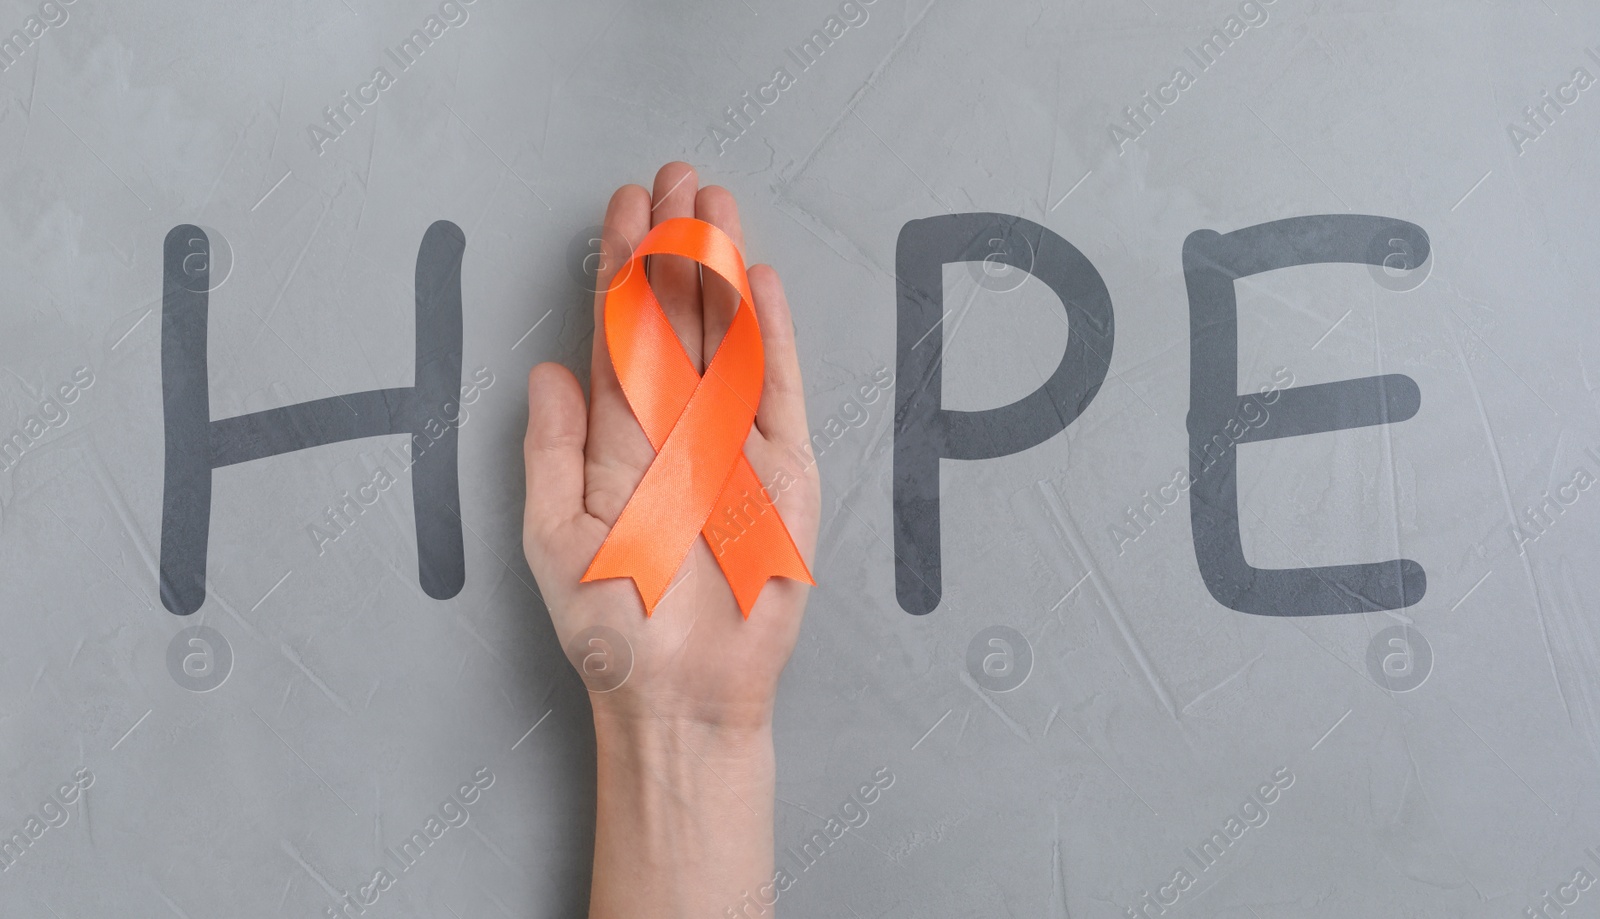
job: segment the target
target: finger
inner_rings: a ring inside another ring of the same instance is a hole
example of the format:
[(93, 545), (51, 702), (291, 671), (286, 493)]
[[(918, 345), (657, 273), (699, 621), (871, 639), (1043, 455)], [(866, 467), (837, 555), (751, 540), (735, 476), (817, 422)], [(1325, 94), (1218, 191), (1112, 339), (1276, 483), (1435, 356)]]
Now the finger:
[[(704, 358), (709, 362), (732, 320), (738, 305), (739, 296), (735, 287), (713, 271), (702, 270), (703, 327), (702, 337)], [(695, 205), (697, 217), (722, 229), (742, 252), (744, 244), (737, 205), (731, 192), (719, 186), (708, 186), (699, 190)]]
[[(689, 258), (673, 255), (653, 255), (648, 260), (648, 276), (653, 292), (698, 369), (703, 371), (701, 294), (698, 264)], [(695, 203), (698, 186), (695, 170), (685, 162), (672, 162), (662, 167), (655, 177), (650, 217), (652, 227), (672, 218), (695, 216)]]
[(524, 445), (525, 475), (525, 537), (531, 537), (536, 546), (550, 546), (564, 527), (585, 513), (585, 445), (587, 438), (587, 419), (582, 389), (573, 373), (562, 365), (548, 362), (533, 367), (528, 380), (529, 415)]
[(765, 371), (763, 390), (755, 425), (769, 441), (785, 446), (803, 447), (808, 441), (803, 385), (796, 347), (795, 330), (781, 281), (773, 267), (762, 264), (748, 270), (755, 310), (764, 345)]
[(621, 277), (619, 273), (630, 261), (633, 249), (643, 238), (649, 227), (650, 196), (642, 186), (634, 184), (620, 187), (610, 199), (602, 232), (602, 257), (597, 277), (597, 292), (594, 299), (594, 330), (591, 359), (588, 450), (591, 455), (605, 451), (650, 454), (648, 441), (632, 416), (611, 361), (604, 331), (605, 302), (608, 289)]
[(620, 271), (629, 264), (633, 249), (642, 239), (649, 227), (650, 192), (636, 184), (619, 187), (608, 202), (601, 235), (601, 254), (596, 277), (596, 290), (593, 301), (594, 334), (591, 363), (591, 391), (595, 398), (621, 399), (620, 387), (606, 347), (604, 331), (604, 305), (608, 289), (621, 278)]

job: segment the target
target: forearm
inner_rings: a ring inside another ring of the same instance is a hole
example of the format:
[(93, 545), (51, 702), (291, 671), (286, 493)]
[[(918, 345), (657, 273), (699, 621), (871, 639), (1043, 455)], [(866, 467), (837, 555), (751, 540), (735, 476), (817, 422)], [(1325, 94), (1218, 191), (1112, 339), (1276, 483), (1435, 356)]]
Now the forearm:
[[(597, 823), (589, 919), (721, 919), (749, 898), (759, 905), (774, 900), (773, 820), (775, 769), (770, 726), (736, 730), (713, 728), (694, 722), (671, 723), (655, 716), (639, 719), (614, 715), (597, 706), (595, 714), (597, 745)], [(772, 919), (773, 907), (757, 905), (750, 914)]]

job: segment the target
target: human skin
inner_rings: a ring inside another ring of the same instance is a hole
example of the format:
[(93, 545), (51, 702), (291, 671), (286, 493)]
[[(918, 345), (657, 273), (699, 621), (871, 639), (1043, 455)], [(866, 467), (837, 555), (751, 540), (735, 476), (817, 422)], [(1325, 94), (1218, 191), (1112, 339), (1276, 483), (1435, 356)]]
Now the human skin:
[[(597, 817), (590, 919), (664, 919), (720, 917), (751, 893), (772, 899), (775, 780), (772, 719), (778, 678), (794, 647), (808, 593), (807, 584), (781, 577), (769, 580), (745, 620), (704, 536), (698, 537), (665, 596), (648, 619), (634, 583), (626, 578), (580, 583), (582, 576), (655, 454), (624, 397), (604, 341), (604, 292), (650, 227), (673, 217), (695, 217), (720, 227), (744, 250), (738, 211), (731, 192), (716, 186), (700, 187), (693, 167), (677, 162), (661, 167), (650, 191), (636, 184), (618, 188), (607, 207), (594, 309), (595, 330), (588, 401), (574, 373), (557, 363), (539, 364), (530, 373), (523, 547), (563, 646), (575, 658), (574, 638), (591, 625), (616, 630), (632, 649), (632, 670), (620, 687), (589, 682), (597, 746)], [(755, 265), (747, 271), (765, 351), (764, 389), (743, 451), (761, 482), (784, 481), (773, 502), (809, 568), (818, 527), (820, 488), (815, 464), (799, 460), (810, 455), (802, 384), (792, 321), (779, 277), (769, 265)], [(688, 353), (702, 373), (734, 315), (739, 299), (731, 286), (685, 257), (655, 255), (645, 267), (651, 286)]]

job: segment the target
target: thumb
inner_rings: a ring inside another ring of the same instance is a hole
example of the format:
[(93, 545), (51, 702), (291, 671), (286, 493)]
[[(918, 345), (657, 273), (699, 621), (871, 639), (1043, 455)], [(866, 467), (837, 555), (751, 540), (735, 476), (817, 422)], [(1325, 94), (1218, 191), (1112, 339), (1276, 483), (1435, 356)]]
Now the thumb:
[(531, 550), (554, 546), (562, 531), (585, 515), (585, 446), (587, 435), (587, 410), (581, 386), (571, 371), (557, 363), (541, 363), (531, 370), (528, 387), (529, 417), (524, 446), (526, 489), (524, 524), (525, 549)]

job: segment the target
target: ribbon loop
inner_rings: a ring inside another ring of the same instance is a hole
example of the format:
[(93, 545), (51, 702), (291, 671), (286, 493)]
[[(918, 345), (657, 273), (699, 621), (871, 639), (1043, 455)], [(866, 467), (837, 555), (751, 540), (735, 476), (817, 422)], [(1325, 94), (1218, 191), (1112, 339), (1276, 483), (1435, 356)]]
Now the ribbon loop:
[[(731, 239), (714, 225), (692, 218), (673, 218), (653, 227), (619, 271), (620, 280), (605, 294), (604, 321), (607, 346), (626, 400), (657, 453), (581, 580), (629, 576), (635, 583), (649, 616), (664, 595), (698, 535), (704, 533), (746, 619), (766, 580), (777, 575), (815, 584), (796, 546), (742, 450), (760, 401), (764, 371), (764, 351), (742, 255)], [(645, 278), (644, 258), (652, 253), (686, 256), (725, 279), (739, 294), (739, 304), (728, 329), (703, 374), (698, 372)]]

